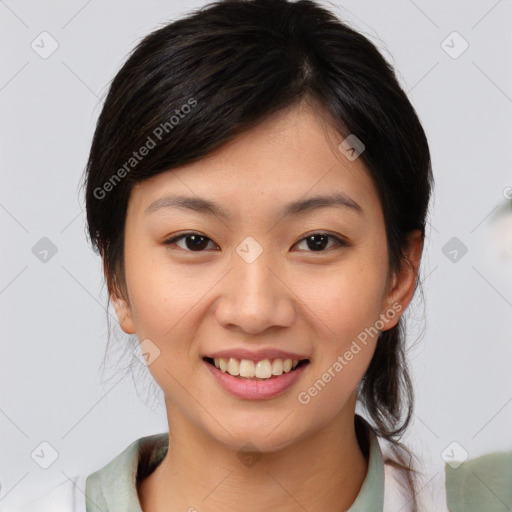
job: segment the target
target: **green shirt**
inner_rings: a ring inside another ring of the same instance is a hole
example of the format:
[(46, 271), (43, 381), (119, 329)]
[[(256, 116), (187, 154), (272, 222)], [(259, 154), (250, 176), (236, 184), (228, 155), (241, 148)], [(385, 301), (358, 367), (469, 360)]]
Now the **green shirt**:
[(452, 512), (508, 512), (512, 510), (512, 452), (506, 453), (491, 453), (467, 461), (455, 469), (446, 464), (445, 468), (446, 482), (446, 492), (448, 508)]
[[(169, 439), (168, 433), (161, 433), (140, 438), (132, 443), (109, 463), (102, 468), (88, 476), (86, 482), (86, 512), (142, 512), (137, 493), (136, 482), (137, 478), (142, 479), (151, 473), (162, 460), (167, 452)], [(375, 434), (370, 429), (370, 436), (368, 471), (357, 498), (347, 512), (379, 512), (383, 511), (384, 495), (384, 469), (382, 452)]]

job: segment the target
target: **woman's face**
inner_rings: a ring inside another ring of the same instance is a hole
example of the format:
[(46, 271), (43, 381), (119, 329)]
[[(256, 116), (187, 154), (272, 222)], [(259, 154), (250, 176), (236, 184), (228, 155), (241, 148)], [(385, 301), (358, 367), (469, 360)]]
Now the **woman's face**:
[[(262, 451), (282, 448), (342, 420), (353, 422), (355, 391), (371, 359), (379, 331), (393, 327), (409, 301), (415, 278), (388, 275), (388, 256), (384, 221), (378, 194), (360, 158), (352, 159), (337, 148), (342, 139), (318, 114), (304, 105), (279, 113), (203, 160), (160, 174), (136, 185), (130, 196), (125, 229), (125, 272), (128, 302), (113, 299), (123, 329), (138, 336), (153, 376), (165, 395), (170, 424), (176, 420), (227, 445), (239, 447), (249, 440)], [(205, 358), (225, 357), (219, 370)], [(245, 376), (257, 371), (261, 379), (229, 375), (240, 370)], [(288, 359), (303, 362), (290, 372)], [(339, 199), (330, 203), (319, 196)]]

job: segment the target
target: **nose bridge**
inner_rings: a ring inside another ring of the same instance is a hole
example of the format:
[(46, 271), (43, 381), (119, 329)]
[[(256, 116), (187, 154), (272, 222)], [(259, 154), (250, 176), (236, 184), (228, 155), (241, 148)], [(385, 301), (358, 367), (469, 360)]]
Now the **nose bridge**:
[(237, 281), (241, 288), (245, 288), (245, 293), (240, 294), (243, 296), (256, 298), (265, 296), (274, 292), (275, 282), (276, 278), (270, 270), (273, 264), (274, 258), (269, 249), (264, 249), (253, 237), (248, 237), (236, 249), (237, 254), (234, 258), (235, 272), (237, 276)]
[(224, 290), (221, 307), (218, 312), (220, 321), (225, 324), (235, 324), (245, 331), (255, 333), (262, 331), (270, 326), (290, 324), (293, 307), (287, 294), (287, 289), (276, 275), (277, 271), (276, 256), (271, 251), (266, 249), (252, 237), (247, 237), (237, 248), (232, 260), (232, 269), (228, 282), (228, 289)]

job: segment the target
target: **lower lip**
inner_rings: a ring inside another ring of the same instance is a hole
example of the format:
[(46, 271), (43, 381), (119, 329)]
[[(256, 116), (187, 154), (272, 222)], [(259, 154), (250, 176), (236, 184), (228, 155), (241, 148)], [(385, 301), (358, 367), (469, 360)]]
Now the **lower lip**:
[(303, 364), (294, 370), (276, 377), (271, 378), (267, 380), (259, 380), (243, 379), (231, 376), (231, 375), (222, 371), (206, 361), (202, 361), (224, 389), (237, 397), (245, 399), (269, 399), (274, 398), (282, 394), (294, 384), (298, 380), (309, 363)]

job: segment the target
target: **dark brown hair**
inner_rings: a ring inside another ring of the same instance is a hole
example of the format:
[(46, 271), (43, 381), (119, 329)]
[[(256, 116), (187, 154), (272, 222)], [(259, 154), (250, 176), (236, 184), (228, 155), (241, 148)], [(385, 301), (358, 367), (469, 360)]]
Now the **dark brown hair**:
[[(432, 181), (430, 155), (426, 136), (414, 109), (398, 82), (392, 67), (369, 40), (313, 0), (228, 0), (212, 3), (156, 30), (141, 41), (112, 81), (96, 127), (85, 175), (87, 217), (90, 240), (103, 258), (109, 292), (124, 291), (123, 251), (125, 218), (131, 189), (137, 183), (157, 174), (202, 158), (274, 113), (307, 99), (326, 111), (341, 135), (353, 134), (366, 145), (361, 156), (378, 190), (384, 215), (391, 271), (397, 271), (407, 262), (404, 257), (408, 234), (418, 229), (424, 234)], [(374, 356), (359, 386), (359, 402), (366, 410), (376, 433), (398, 448), (400, 437), (409, 424), (413, 408), (413, 393), (405, 355), (402, 318), (397, 326), (380, 334)]]

